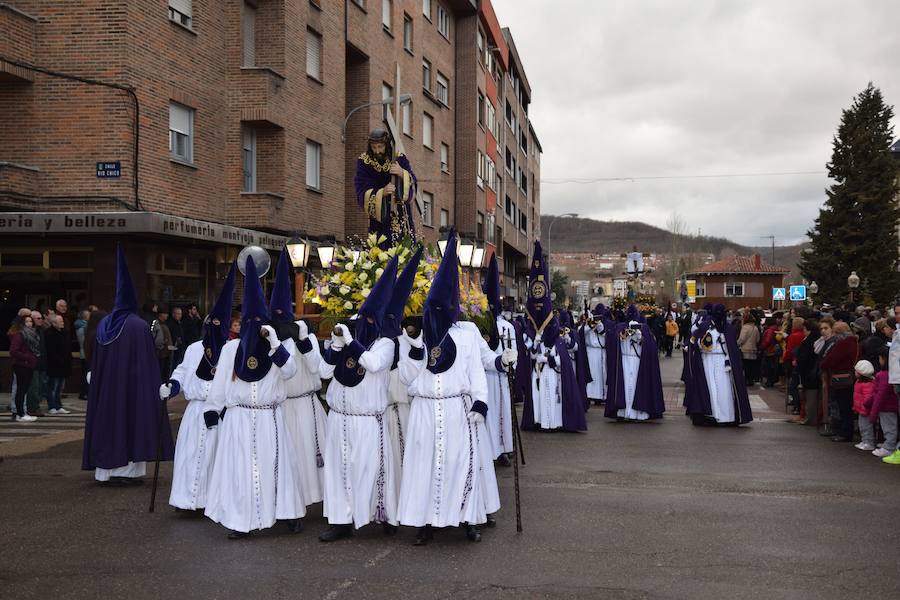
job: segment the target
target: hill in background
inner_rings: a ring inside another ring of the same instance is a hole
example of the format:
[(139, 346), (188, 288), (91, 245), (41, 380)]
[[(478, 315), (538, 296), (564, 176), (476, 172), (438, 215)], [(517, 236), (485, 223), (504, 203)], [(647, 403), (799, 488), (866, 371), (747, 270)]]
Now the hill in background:
[[(565, 252), (588, 253), (620, 253), (630, 251), (634, 245), (642, 252), (665, 254), (672, 254), (673, 248), (678, 247), (687, 252), (714, 254), (717, 259), (732, 255), (751, 255), (759, 252), (765, 262), (772, 262), (772, 246), (745, 246), (721, 237), (689, 235), (677, 235), (664, 229), (640, 222), (602, 221), (578, 217), (559, 217), (553, 226), (550, 252), (554, 253)], [(801, 279), (797, 265), (802, 251), (806, 244), (787, 246), (775, 246), (774, 264), (793, 270), (786, 281), (797, 282)], [(547, 228), (553, 219), (553, 215), (541, 215), (541, 238), (546, 250)]]

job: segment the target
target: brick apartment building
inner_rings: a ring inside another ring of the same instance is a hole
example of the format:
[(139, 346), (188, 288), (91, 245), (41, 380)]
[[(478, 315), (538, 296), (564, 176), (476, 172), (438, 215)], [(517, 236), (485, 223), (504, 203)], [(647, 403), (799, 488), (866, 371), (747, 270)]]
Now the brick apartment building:
[[(531, 92), (509, 31), (501, 29), (489, 0), (11, 0), (0, 3), (0, 274), (0, 319), (5, 323), (18, 306), (67, 297), (73, 306), (112, 303), (114, 243), (124, 240), (139, 296), (174, 303), (210, 303), (226, 266), (241, 247), (253, 242), (276, 253), (293, 231), (345, 240), (365, 230), (365, 220), (358, 210), (351, 179), (357, 156), (364, 150), (366, 132), (383, 123), (383, 97), (409, 94), (396, 118), (405, 149), (418, 178), (423, 206), (420, 233), (436, 241), (441, 226), (454, 225), (499, 252), (511, 294), (526, 270), (529, 246), (539, 228), (539, 143), (527, 115)], [(342, 123), (351, 110), (372, 103), (350, 116), (342, 143)]]

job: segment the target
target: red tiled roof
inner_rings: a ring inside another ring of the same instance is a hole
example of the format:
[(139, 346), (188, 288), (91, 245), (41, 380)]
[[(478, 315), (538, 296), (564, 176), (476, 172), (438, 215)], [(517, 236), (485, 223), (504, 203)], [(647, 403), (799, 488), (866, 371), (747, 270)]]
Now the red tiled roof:
[(738, 256), (733, 256), (710, 263), (692, 271), (687, 274), (755, 274), (759, 273), (780, 274), (786, 274), (790, 272), (790, 269), (780, 266), (769, 265), (760, 259), (758, 269), (756, 263), (756, 257)]

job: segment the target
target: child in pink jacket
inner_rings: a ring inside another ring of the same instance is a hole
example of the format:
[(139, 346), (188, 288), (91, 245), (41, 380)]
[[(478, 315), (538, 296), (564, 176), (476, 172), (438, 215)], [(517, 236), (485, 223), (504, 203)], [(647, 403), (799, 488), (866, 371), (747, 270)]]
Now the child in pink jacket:
[(888, 351), (885, 347), (879, 356), (882, 371), (875, 375), (875, 389), (873, 400), (868, 419), (872, 424), (879, 420), (885, 439), (881, 447), (874, 450), (872, 454), (881, 458), (891, 455), (897, 449), (898, 435), (898, 399), (893, 387), (889, 383), (889, 375), (886, 369), (888, 357)]
[(876, 388), (876, 384), (874, 376), (874, 366), (868, 360), (859, 360), (855, 366), (856, 377), (853, 392), (853, 410), (858, 416), (858, 425), (861, 437), (861, 442), (855, 445), (857, 449), (869, 451), (875, 450), (874, 439), (874, 426), (870, 421), (869, 416)]

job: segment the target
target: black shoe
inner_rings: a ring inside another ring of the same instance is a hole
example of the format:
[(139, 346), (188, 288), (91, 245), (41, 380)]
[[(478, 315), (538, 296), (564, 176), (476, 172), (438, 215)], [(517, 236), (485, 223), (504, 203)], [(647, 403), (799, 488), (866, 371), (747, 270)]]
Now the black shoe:
[(393, 525), (387, 522), (382, 523), (384, 534), (388, 536), (395, 536), (398, 531), (398, 525)]
[(303, 529), (303, 525), (301, 519), (291, 519), (287, 520), (287, 524), (288, 528), (291, 533), (300, 533)]
[(129, 487), (140, 486), (144, 483), (143, 479), (138, 478), (124, 477), (111, 477), (109, 481), (116, 481), (120, 486)]
[(851, 441), (852, 440), (848, 438), (840, 435), (836, 435), (831, 438), (832, 443), (833, 442), (842, 442), (846, 443)]
[(509, 455), (505, 453), (501, 453), (497, 460), (498, 464), (504, 467), (508, 467), (512, 464), (510, 460)]
[(433, 531), (431, 525), (427, 525), (417, 529), (416, 538), (413, 545), (418, 546), (422, 546), (427, 545), (429, 541), (433, 540)]
[(466, 527), (466, 536), (469, 541), (474, 542), (481, 542), (481, 536), (480, 529), (476, 525), (468, 524)]
[(496, 519), (491, 515), (487, 515), (487, 519), (484, 525), (488, 528), (495, 528), (497, 525)]
[(348, 524), (342, 524), (338, 525), (331, 525), (328, 530), (319, 535), (319, 540), (322, 542), (333, 542), (343, 538), (350, 537), (352, 534), (352, 525)]
[(249, 536), (249, 532), (241, 532), (234, 530), (230, 530), (227, 536), (228, 540), (236, 540), (243, 539)]

